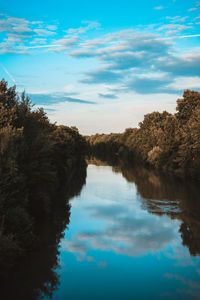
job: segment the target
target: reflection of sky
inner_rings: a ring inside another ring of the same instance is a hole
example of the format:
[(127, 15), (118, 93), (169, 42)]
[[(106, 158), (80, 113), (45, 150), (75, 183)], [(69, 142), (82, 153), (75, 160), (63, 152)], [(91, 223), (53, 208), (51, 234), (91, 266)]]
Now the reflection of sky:
[(61, 267), (59, 271), (61, 275), (61, 286), (55, 295), (56, 299), (65, 299), (65, 295), (69, 299), (134, 299), (146, 298), (161, 299), (158, 297), (176, 299), (186, 299), (194, 297), (200, 292), (200, 286), (198, 282), (200, 270), (199, 257), (190, 257), (188, 249), (182, 246), (179, 230), (180, 222), (172, 219), (165, 215), (161, 216), (150, 214), (142, 207), (140, 197), (137, 193), (136, 186), (127, 182), (119, 173), (113, 173), (111, 167), (99, 167), (91, 165), (88, 168), (87, 184), (83, 189), (81, 195), (71, 200), (72, 207), (70, 223), (61, 244)]

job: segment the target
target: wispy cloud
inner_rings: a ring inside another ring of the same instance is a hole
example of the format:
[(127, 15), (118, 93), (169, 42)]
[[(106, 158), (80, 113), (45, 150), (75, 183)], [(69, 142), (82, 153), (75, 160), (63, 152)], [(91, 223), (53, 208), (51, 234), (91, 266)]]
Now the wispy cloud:
[(194, 11), (198, 9), (197, 7), (192, 7), (194, 8), (191, 8), (187, 11), (191, 12)]
[(9, 77), (16, 86), (17, 83), (15, 79), (12, 75), (5, 67), (2, 63), (1, 65), (4, 71)]
[(57, 28), (57, 25), (49, 25), (48, 24), (47, 29), (54, 31), (52, 30), (57, 30), (58, 26)]
[[(54, 52), (58, 52), (70, 49), (78, 45), (79, 41), (79, 39), (76, 35), (75, 37), (69, 38), (65, 38), (54, 41), (55, 45), (56, 43), (55, 47), (52, 44), (51, 47), (47, 47), (49, 48), (53, 48), (48, 50)], [(56, 47), (56, 49), (54, 48)]]
[(100, 24), (98, 22), (90, 21), (84, 21), (81, 23), (86, 24), (86, 26), (82, 26), (77, 28), (69, 28), (68, 30), (64, 31), (69, 34), (80, 34), (85, 33), (89, 30), (100, 27)]
[(191, 12), (197, 10), (200, 6), (200, 2), (198, 2), (200, 1), (196, 2), (195, 7), (190, 8), (188, 11)]
[[(194, 25), (190, 25), (185, 21), (192, 17), (186, 16), (166, 16), (164, 25), (154, 24), (147, 26), (126, 29), (104, 34), (102, 30), (96, 31), (100, 26), (99, 22), (91, 21), (84, 21), (80, 27), (66, 29), (58, 32), (58, 25), (51, 24), (46, 24), (40, 21), (29, 21), (23, 18), (13, 18), (3, 15), (0, 19), (1, 30), (5, 35), (3, 40), (0, 44), (0, 54), (12, 53), (13, 54), (24, 54), (43, 52), (63, 52), (70, 58), (77, 58), (84, 60), (94, 59), (95, 63), (93, 68), (87, 67), (84, 72), (80, 72), (77, 80), (80, 84), (109, 86), (112, 89), (96, 93), (97, 97), (111, 99), (117, 98), (113, 92), (117, 85), (119, 89), (138, 93), (159, 92), (165, 92), (168, 86), (169, 92), (173, 91), (177, 86), (173, 85), (176, 76), (194, 77), (199, 75), (200, 62), (197, 53), (190, 56), (181, 54), (181, 49), (177, 55), (176, 44), (179, 39), (194, 38), (200, 37), (200, 34), (194, 30)], [(155, 76), (162, 72), (167, 74), (161, 78)], [(95, 30), (95, 36), (90, 34), (89, 30)], [(69, 98), (65, 98), (66, 101), (76, 101)], [(165, 7), (157, 6), (158, 11)], [(199, 7), (197, 2), (195, 8)], [(200, 17), (196, 16), (196, 20)]]
[(175, 22), (183, 23), (190, 17), (188, 16), (182, 17), (178, 16), (172, 17), (168, 16), (165, 18), (169, 20), (173, 23), (177, 23)]
[(189, 26), (188, 26), (180, 24), (166, 24), (168, 25), (163, 25), (156, 30), (160, 31), (164, 31), (165, 29), (166, 35), (171, 35), (176, 34), (180, 32), (187, 30), (185, 29), (190, 29), (193, 27)]
[(200, 16), (198, 16), (194, 18), (194, 21), (200, 19)]
[(53, 35), (57, 34), (53, 31), (51, 31), (46, 29), (36, 28), (38, 29), (33, 29), (33, 33), (34, 31), (37, 35), (41, 36), (46, 36)]
[(28, 46), (25, 48), (30, 49), (45, 48), (51, 48), (58, 47), (62, 47), (62, 45), (56, 44), (51, 44), (49, 45), (42, 45)]
[(162, 6), (157, 6), (153, 8), (156, 10), (163, 10), (165, 8)]
[(178, 39), (189, 38), (191, 38), (200, 37), (200, 34), (195, 34), (191, 35), (179, 35), (177, 36), (165, 37), (158, 38), (156, 39), (163, 40)]
[[(58, 25), (46, 25), (40, 21), (30, 21), (23, 18), (15, 18), (2, 14), (0, 17), (0, 32), (4, 33), (4, 37), (3, 42), (0, 43), (0, 54), (10, 53), (19, 54), (25, 54), (30, 49), (49, 48), (49, 51), (56, 52), (67, 50), (73, 47), (78, 45), (80, 35), (84, 34), (88, 31), (93, 29), (97, 29), (101, 25), (97, 22), (91, 21), (83, 21), (83, 26), (76, 28), (70, 28), (64, 31), (65, 33), (63, 37), (56, 39), (53, 37), (57, 35)], [(31, 44), (35, 44), (34, 46)]]
[[(0, 53), (2, 54), (6, 53), (23, 54), (27, 54), (27, 49), (31, 49), (30, 44), (34, 41), (38, 43), (38, 44), (43, 43), (41, 38), (44, 37), (44, 38), (50, 36), (55, 35), (55, 28), (51, 28), (47, 29), (44, 24), (40, 21), (30, 21), (23, 18), (15, 18), (5, 15), (0, 15), (0, 31), (4, 36), (3, 40), (0, 44)], [(37, 39), (37, 36), (42, 37)]]

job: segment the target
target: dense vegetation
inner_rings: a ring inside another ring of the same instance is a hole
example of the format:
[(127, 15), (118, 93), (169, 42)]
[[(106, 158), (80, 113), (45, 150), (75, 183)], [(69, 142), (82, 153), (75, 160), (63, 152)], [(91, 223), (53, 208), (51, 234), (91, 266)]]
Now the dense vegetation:
[(86, 137), (89, 145), (90, 153), (91, 153), (107, 160), (120, 157), (119, 158), (135, 164), (139, 162), (153, 167), (157, 169), (161, 169), (165, 171), (172, 171), (178, 174), (183, 174), (192, 176), (196, 178), (200, 179), (200, 93), (194, 91), (186, 90), (183, 95), (183, 98), (177, 100), (177, 111), (175, 114), (171, 114), (165, 111), (161, 113), (159, 112), (155, 112), (145, 115), (144, 120), (140, 123), (138, 128), (127, 128), (123, 134), (97, 134), (92, 136)]
[(77, 173), (86, 168), (84, 161), (85, 149), (85, 141), (76, 128), (71, 128), (64, 126), (58, 126), (50, 123), (43, 109), (34, 109), (29, 99), (23, 92), (20, 98), (16, 91), (15, 86), (8, 88), (7, 84), (3, 79), (0, 83), (0, 261), (1, 271), (5, 267), (12, 265), (15, 260), (29, 250), (36, 246), (39, 242), (41, 230), (41, 223), (50, 222), (55, 219), (56, 210), (65, 209), (67, 198), (71, 189), (73, 180)]

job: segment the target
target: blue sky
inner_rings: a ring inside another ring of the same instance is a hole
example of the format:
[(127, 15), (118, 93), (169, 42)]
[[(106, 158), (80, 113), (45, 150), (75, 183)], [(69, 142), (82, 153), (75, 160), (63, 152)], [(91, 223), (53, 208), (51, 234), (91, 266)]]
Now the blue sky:
[(129, 1), (125, 0), (99, 1), (37, 1), (32, 2), (7, 0), (0, 4), (0, 77), (6, 79), (10, 85), (16, 84), (19, 92), (25, 89), (35, 104), (45, 108), (50, 119), (66, 125), (76, 125), (81, 133), (88, 134), (99, 132), (121, 132), (128, 127), (135, 127), (145, 114), (154, 110), (158, 111), (167, 110), (174, 113), (176, 105), (176, 99), (182, 95), (184, 88), (200, 90), (200, 2), (189, 0), (143, 0)]

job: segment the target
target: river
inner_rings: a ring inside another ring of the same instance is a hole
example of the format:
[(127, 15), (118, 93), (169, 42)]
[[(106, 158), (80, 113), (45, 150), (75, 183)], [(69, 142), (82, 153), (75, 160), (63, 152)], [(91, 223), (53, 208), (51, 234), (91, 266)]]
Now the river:
[(112, 167), (105, 164), (97, 163), (88, 165), (86, 182), (79, 195), (70, 199), (69, 206), (70, 214), (68, 224), (61, 239), (56, 245), (50, 245), (26, 261), (26, 267), (20, 269), (17, 277), (12, 278), (12, 288), (17, 298), (22, 299), (93, 300), (111, 299), (120, 300), (147, 299), (200, 299), (200, 190), (199, 185), (169, 176), (159, 175), (143, 168), (131, 169), (123, 167)]

